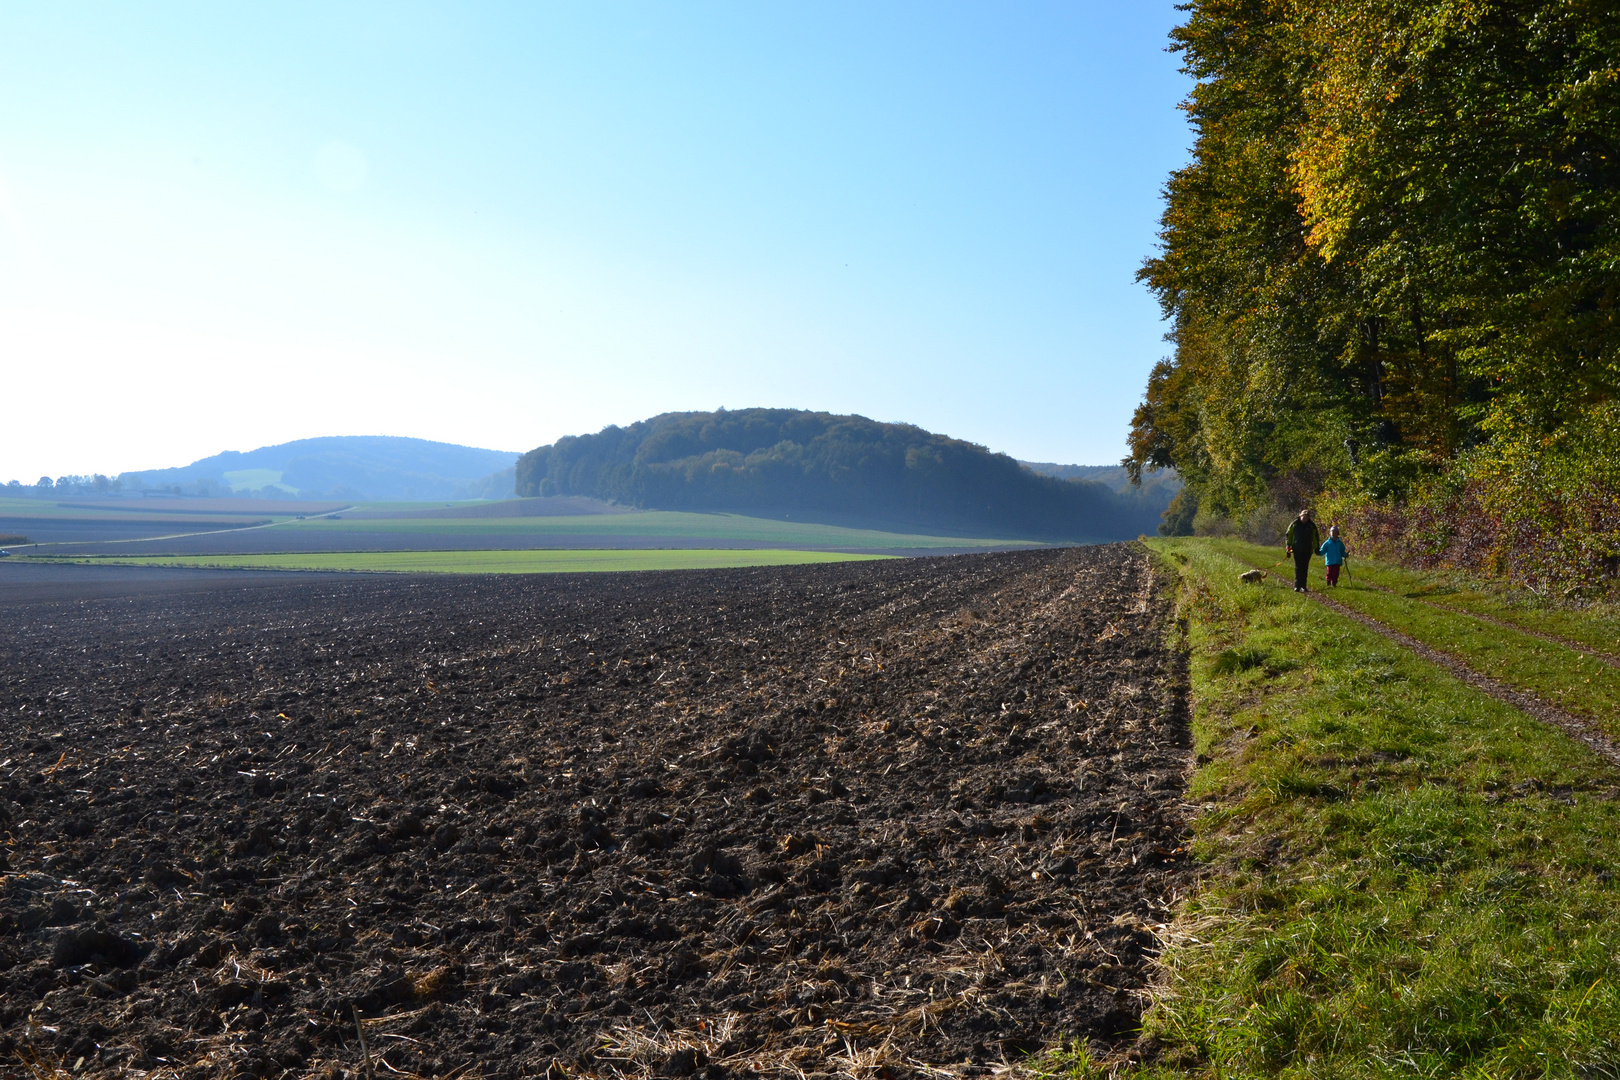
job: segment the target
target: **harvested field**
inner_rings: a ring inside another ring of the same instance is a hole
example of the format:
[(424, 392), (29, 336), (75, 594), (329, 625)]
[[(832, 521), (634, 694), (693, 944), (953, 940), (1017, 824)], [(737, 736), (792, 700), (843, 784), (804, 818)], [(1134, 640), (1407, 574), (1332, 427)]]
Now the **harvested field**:
[(91, 545), (104, 545), (110, 542), (136, 541), (153, 536), (206, 533), (222, 529), (240, 528), (263, 523), (270, 519), (190, 518), (169, 518), (143, 519), (126, 516), (80, 517), (59, 515), (46, 517), (0, 516), (0, 530), (24, 535), (29, 543), (45, 544), (86, 545), (83, 550), (96, 550)]
[(981, 1073), (1068, 1034), (1128, 1047), (1154, 946), (1153, 927), (1188, 880), (1181, 792), (1189, 761), (1182, 668), (1163, 643), (1165, 613), (1141, 548), (1120, 546), (774, 569), (540, 578), (351, 579), (9, 607), (0, 639), (0, 829), (7, 839), (0, 917), (0, 1062), (58, 1062), (82, 1075), (336, 1076), (362, 1068), (356, 1011), (380, 1075), (673, 1075)]
[(561, 549), (474, 551), (417, 551), (243, 555), (161, 556), (91, 556), (80, 565), (118, 564), (251, 570), (258, 569), (323, 572), (508, 574), (606, 572), (711, 569), (814, 564), (876, 559), (890, 556), (786, 549), (716, 549), (682, 548), (678, 549)]
[(105, 545), (64, 543), (51, 547), (49, 554), (186, 555), (441, 550), (604, 549), (622, 548), (815, 549), (881, 553), (933, 555), (1039, 547), (1034, 541), (913, 534), (730, 514), (655, 511), (603, 514), (539, 514), (501, 518), (482, 516), (438, 516), (436, 512), (409, 512), (400, 517), (384, 511), (355, 511), (341, 515), (281, 522), (269, 528), (216, 531), (190, 536), (170, 536), (162, 529), (147, 535), (164, 538), (119, 544), (115, 550)]

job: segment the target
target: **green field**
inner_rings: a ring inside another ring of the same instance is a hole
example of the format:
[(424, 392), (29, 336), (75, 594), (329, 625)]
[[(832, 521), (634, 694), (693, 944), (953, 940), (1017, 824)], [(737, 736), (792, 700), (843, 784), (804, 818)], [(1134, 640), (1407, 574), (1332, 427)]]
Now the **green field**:
[[(1073, 1077), (1620, 1077), (1620, 806), (1617, 770), (1584, 746), (1274, 579), (1256, 587), (1237, 579), (1255, 561), (1274, 562), (1278, 552), (1218, 540), (1151, 541), (1173, 586), (1191, 657), (1196, 769), (1188, 796), (1199, 809), (1190, 846), (1200, 866), (1200, 884), (1164, 933), (1163, 976), (1144, 1024), (1163, 1052), (1156, 1064), (1120, 1070), (1091, 1058), (1086, 1048), (1044, 1059), (1045, 1070)], [(1435, 581), (1362, 562), (1335, 597), (1510, 683), (1598, 718), (1614, 716), (1620, 697), (1578, 651), (1441, 613), (1367, 586), (1377, 581), (1424, 593)], [(1564, 609), (1560, 629), (1577, 640), (1603, 623), (1603, 616)], [(1448, 600), (1504, 612), (1511, 602), (1480, 589)]]
[[(276, 501), (258, 501), (250, 511), (209, 512), (212, 499), (194, 499), (195, 509), (176, 510), (167, 504), (147, 515), (140, 503), (102, 509), (88, 496), (77, 503), (0, 497), (0, 526), (13, 519), (111, 523), (131, 528), (118, 537), (76, 536), (62, 543), (137, 544), (142, 536), (157, 538), (202, 523), (220, 529), (258, 525), (256, 546), (268, 552), (301, 548), (430, 550), (448, 545), (482, 548), (586, 546), (611, 549), (623, 543), (674, 547), (686, 542), (742, 545), (767, 549), (800, 548), (865, 552), (1010, 549), (1044, 546), (1034, 541), (890, 531), (733, 514), (660, 511), (572, 515), (444, 518), (427, 516), (366, 517), (367, 512), (404, 513), (487, 508), (490, 503), (400, 502), (360, 503), (331, 517), (312, 514), (302, 519)], [(56, 542), (48, 530), (33, 539), (46, 544)], [(305, 542), (276, 539), (291, 532), (306, 538)], [(313, 533), (321, 541), (307, 542)], [(345, 542), (345, 536), (365, 537)]]
[[(267, 544), (277, 530), (317, 531), (328, 534), (351, 532), (411, 534), (421, 536), (489, 535), (531, 538), (589, 536), (596, 537), (708, 539), (747, 542), (768, 546), (879, 550), (894, 549), (1040, 547), (1038, 542), (890, 532), (730, 514), (650, 511), (636, 513), (547, 517), (478, 518), (412, 518), (386, 519), (345, 517), (282, 522), (267, 532)], [(367, 509), (393, 509), (385, 504), (375, 504)]]
[(537, 550), (462, 551), (334, 552), (294, 554), (52, 558), (42, 557), (33, 561), (61, 563), (209, 568), (363, 572), (525, 574), (733, 568), (812, 564), (879, 559), (891, 556), (776, 549), (545, 549)]

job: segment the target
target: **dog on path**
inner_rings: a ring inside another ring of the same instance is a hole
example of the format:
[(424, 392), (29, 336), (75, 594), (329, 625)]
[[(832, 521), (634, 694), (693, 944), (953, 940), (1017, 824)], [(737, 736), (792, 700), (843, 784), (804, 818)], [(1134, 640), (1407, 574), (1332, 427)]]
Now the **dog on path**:
[(1246, 583), (1255, 584), (1260, 584), (1267, 575), (1265, 571), (1258, 569), (1252, 569), (1240, 575), (1240, 580)]

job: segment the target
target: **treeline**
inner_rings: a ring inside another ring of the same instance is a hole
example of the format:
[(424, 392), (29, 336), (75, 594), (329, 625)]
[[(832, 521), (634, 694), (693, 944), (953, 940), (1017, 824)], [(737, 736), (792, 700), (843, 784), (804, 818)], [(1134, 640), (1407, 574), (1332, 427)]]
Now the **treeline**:
[(1123, 497), (1100, 484), (1065, 481), (1037, 475), (1007, 456), (908, 425), (875, 422), (864, 417), (781, 409), (750, 409), (709, 413), (668, 413), (624, 427), (611, 426), (593, 435), (567, 437), (523, 455), (516, 466), (518, 495), (580, 495), (646, 508), (780, 515), (918, 528), (969, 530), (980, 535), (1075, 540), (1131, 537), (1156, 526), (1159, 506)]
[(111, 477), (98, 473), (87, 475), (66, 475), (53, 480), (48, 476), (41, 476), (35, 483), (27, 484), (13, 478), (0, 489), (0, 493), (10, 497), (26, 497), (49, 498), (92, 496), (113, 496), (125, 493), (126, 486), (122, 477)]
[(1429, 561), (1485, 566), (1527, 579), (1592, 575), (1620, 550), (1620, 67), (1620, 19), (1612, 3), (1577, 0), (1460, 3), (1453, 0), (1195, 0), (1172, 40), (1197, 83), (1187, 105), (1197, 138), (1191, 162), (1168, 181), (1159, 252), (1141, 271), (1173, 322), (1174, 357), (1156, 366), (1133, 424), (1128, 468), (1176, 467), (1203, 529), (1266, 531), (1305, 502), (1322, 497), (1347, 520), (1362, 514), (1390, 549)]
[(185, 483), (153, 484), (146, 482), (141, 475), (128, 473), (112, 476), (98, 474), (61, 476), (54, 481), (45, 475), (32, 485), (13, 479), (0, 488), (0, 494), (9, 497), (52, 499), (94, 497), (115, 497), (139, 495), (162, 495), (212, 497), (287, 497), (284, 492), (235, 492), (223, 481), (206, 478)]

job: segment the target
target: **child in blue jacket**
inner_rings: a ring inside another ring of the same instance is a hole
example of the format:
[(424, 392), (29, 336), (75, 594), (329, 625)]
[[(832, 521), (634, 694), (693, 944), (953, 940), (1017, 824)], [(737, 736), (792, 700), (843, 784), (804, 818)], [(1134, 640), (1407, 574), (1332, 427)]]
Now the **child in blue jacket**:
[(1326, 583), (1330, 586), (1337, 586), (1340, 570), (1347, 557), (1347, 548), (1339, 536), (1339, 530), (1336, 525), (1329, 528), (1329, 537), (1320, 545), (1319, 552), (1324, 558), (1326, 566)]

